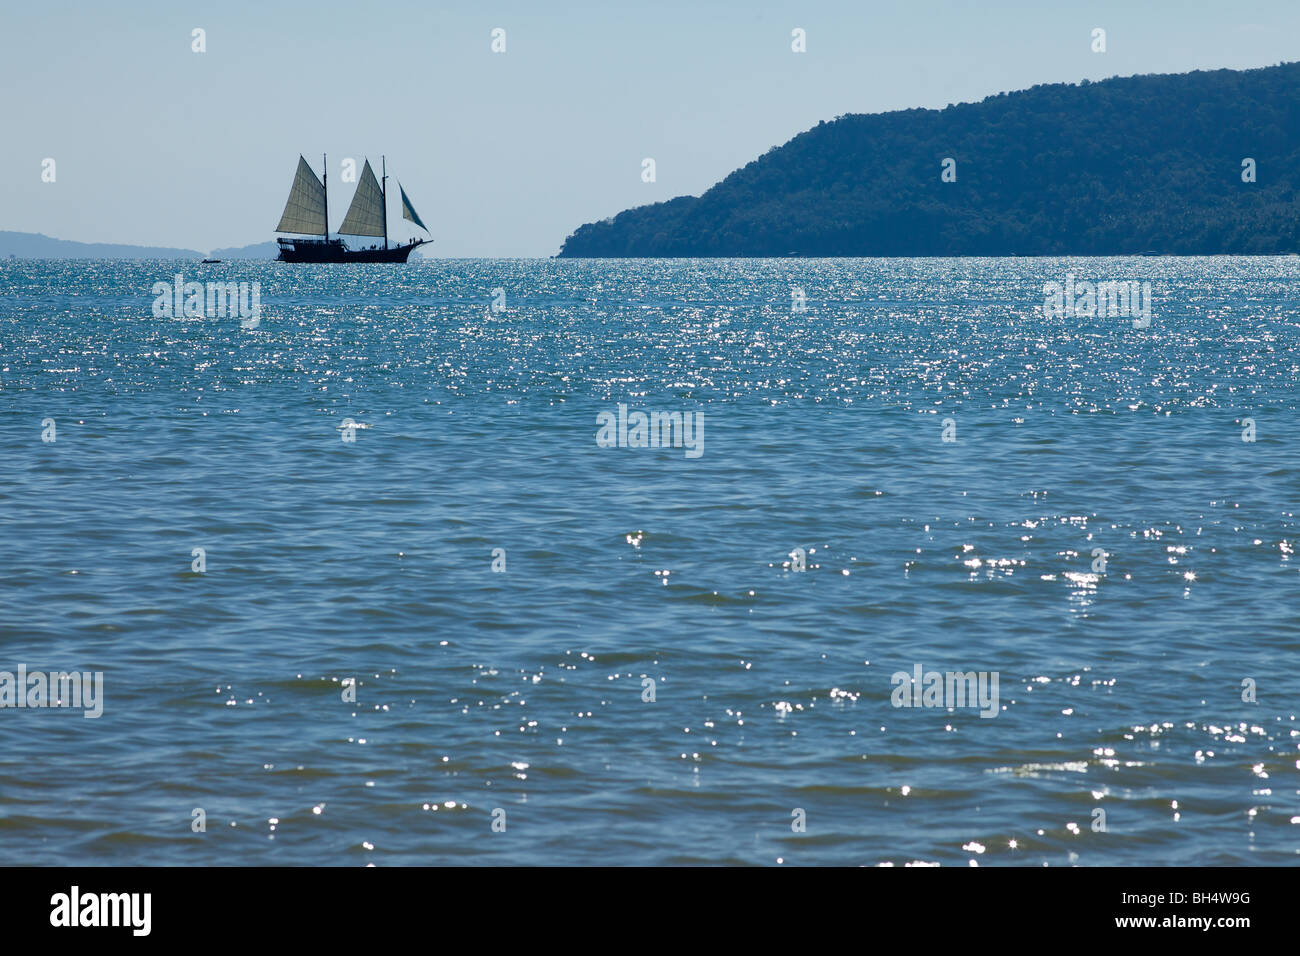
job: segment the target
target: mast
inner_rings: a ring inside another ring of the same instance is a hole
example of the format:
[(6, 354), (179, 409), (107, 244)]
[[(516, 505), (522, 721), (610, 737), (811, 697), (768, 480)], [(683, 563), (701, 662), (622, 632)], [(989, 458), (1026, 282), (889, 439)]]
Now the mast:
[(384, 247), (387, 251), (388, 245), (386, 205), (386, 157), (381, 154), (381, 166), (382, 170), (381, 191), (383, 199), (383, 217), (384, 239)]
[(323, 152), (322, 171), (322, 183), (324, 191), (325, 217), (325, 240), (328, 244), (328, 200), (327, 177), (327, 157)]

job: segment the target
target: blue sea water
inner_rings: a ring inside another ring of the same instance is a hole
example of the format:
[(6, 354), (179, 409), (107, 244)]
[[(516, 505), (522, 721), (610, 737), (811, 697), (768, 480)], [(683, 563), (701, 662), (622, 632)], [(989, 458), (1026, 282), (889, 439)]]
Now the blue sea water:
[[(1300, 258), (498, 261), (428, 260), (401, 268), (230, 263), (9, 261), (0, 265), (0, 671), (103, 671), (103, 712), (0, 707), (0, 863), (111, 865), (672, 864), (1006, 865), (1291, 864), (1300, 859), (1300, 532), (1296, 446), (1300, 327)], [(259, 282), (262, 320), (154, 318), (152, 286), (180, 272), (189, 280)], [(1149, 328), (1122, 318), (1044, 315), (1044, 282), (1149, 280), (1154, 298)], [(893, 674), (917, 668), (999, 675), (996, 717), (970, 707), (895, 707)], [(598, 446), (598, 415), (628, 409), (699, 414), (703, 450)]]

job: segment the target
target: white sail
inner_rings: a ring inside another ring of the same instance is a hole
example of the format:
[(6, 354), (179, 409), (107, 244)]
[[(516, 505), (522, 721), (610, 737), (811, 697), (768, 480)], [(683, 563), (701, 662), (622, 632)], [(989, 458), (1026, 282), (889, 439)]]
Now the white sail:
[(403, 218), (412, 222), (427, 232), (429, 231), (414, 209), (399, 181), (399, 191), (401, 196), (402, 212)]
[(326, 235), (326, 207), (325, 188), (301, 155), (291, 191), (278, 227), (277, 232), (309, 235)]
[(346, 216), (338, 230), (340, 234), (360, 236), (385, 236), (383, 195), (377, 180), (367, 160), (365, 164), (353, 199)]

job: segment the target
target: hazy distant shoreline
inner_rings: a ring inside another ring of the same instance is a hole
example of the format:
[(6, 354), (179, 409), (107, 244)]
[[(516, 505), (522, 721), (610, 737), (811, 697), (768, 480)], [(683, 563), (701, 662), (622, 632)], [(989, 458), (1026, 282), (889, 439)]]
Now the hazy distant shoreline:
[[(50, 237), (39, 233), (0, 231), (0, 258), (56, 258), (79, 259), (113, 258), (128, 259), (201, 259), (210, 254), (186, 248), (109, 243), (91, 243)], [(268, 241), (244, 246), (211, 250), (211, 257), (226, 259), (273, 259), (276, 254), (276, 243)]]

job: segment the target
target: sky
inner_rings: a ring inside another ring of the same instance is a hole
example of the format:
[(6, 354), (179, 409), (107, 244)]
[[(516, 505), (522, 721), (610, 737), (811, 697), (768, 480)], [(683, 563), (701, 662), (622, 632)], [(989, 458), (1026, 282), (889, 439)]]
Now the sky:
[[(342, 160), (387, 157), (389, 176), (399, 179), (436, 241), (424, 254), (451, 257), (552, 256), (576, 227), (634, 206), (700, 192), (773, 147), (835, 115), (948, 105), (1040, 84), (1150, 73), (1265, 66), (1300, 59), (1300, 3), (1295, 0), (1096, 2), (797, 0), (652, 0), (642, 4), (577, 0), (406, 2), (125, 0), (121, 3), (2, 0), (0, 12), (0, 230), (37, 232), (63, 239), (181, 247), (204, 251), (271, 240), (301, 152), (320, 174), (322, 152), (329, 155), (331, 229), (341, 221), (354, 186), (339, 181)], [(390, 177), (389, 234), (403, 239), (416, 233), (400, 216)], [(1094, 28), (1106, 30), (1106, 52), (1092, 52)], [(795, 28), (806, 32), (806, 53), (790, 49)], [(194, 29), (205, 31), (206, 52), (192, 51)], [(491, 50), (496, 28), (505, 30), (505, 53)], [(645, 158), (655, 160), (655, 182), (642, 180)], [(45, 159), (54, 159), (54, 182), (42, 181)]]

